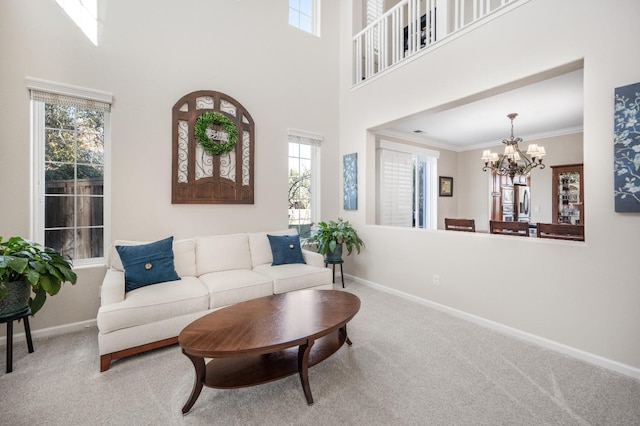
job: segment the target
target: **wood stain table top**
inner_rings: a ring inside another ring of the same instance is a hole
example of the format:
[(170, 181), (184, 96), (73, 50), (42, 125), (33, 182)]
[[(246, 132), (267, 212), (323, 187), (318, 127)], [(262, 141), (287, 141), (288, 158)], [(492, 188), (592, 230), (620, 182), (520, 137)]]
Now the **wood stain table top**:
[[(192, 407), (199, 395), (203, 385), (215, 388), (234, 388), (254, 385), (278, 379), (299, 372), (308, 404), (314, 403), (308, 383), (308, 368), (322, 361), (338, 350), (345, 341), (350, 345), (346, 330), (346, 323), (352, 319), (360, 308), (360, 298), (350, 293), (333, 290), (300, 290), (246, 301), (213, 312), (193, 322), (183, 329), (178, 339), (183, 352), (192, 362), (196, 370), (196, 379), (191, 397), (182, 410), (184, 414)], [(205, 366), (204, 358), (213, 358)]]

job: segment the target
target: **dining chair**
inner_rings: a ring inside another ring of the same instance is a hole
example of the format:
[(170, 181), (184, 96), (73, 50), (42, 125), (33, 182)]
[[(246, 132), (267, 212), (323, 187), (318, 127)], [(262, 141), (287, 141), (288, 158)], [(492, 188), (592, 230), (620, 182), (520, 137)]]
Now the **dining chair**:
[(579, 241), (584, 241), (584, 225), (560, 224), (538, 223), (537, 226), (537, 234), (539, 238), (557, 239)]
[(490, 233), (497, 234), (528, 237), (529, 235), (529, 222), (507, 221), (496, 221), (490, 220)]
[(475, 232), (475, 219), (465, 219), (445, 218), (445, 230), (461, 231), (468, 232)]

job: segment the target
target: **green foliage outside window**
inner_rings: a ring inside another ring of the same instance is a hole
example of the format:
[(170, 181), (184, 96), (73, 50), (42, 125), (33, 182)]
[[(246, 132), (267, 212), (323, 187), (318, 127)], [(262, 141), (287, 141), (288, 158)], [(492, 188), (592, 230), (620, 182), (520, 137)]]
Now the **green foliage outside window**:
[(104, 148), (104, 113), (99, 111), (52, 104), (45, 104), (45, 159), (46, 165), (45, 178), (47, 182), (70, 179), (74, 179), (74, 163), (77, 162), (77, 179), (102, 178), (103, 174)]

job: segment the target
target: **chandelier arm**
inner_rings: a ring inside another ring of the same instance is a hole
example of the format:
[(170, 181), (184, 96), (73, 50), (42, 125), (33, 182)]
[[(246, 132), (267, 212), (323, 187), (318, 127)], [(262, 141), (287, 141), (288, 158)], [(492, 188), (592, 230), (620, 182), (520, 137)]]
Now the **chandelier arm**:
[[(490, 150), (485, 150), (481, 159), (485, 160), (483, 170), (486, 171), (490, 170), (501, 176), (510, 176), (512, 180), (517, 175), (528, 175), (532, 169), (538, 167), (541, 169), (545, 168), (542, 157), (546, 154), (544, 148), (534, 144), (530, 145), (527, 152), (530, 153), (531, 157), (527, 154), (521, 151), (518, 144), (524, 140), (522, 138), (514, 136), (514, 127), (513, 120), (517, 117), (518, 113), (511, 113), (507, 115), (511, 122), (511, 134), (509, 139), (503, 139), (501, 143), (506, 144), (504, 153), (498, 157), (497, 154), (492, 154)], [(491, 158), (498, 158), (492, 161)], [(538, 158), (535, 154), (539, 154)]]

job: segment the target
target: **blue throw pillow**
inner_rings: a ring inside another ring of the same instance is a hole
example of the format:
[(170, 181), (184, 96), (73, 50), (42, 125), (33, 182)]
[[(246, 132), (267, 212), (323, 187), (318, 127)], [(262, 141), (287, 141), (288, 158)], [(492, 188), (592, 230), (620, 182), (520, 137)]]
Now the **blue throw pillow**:
[(176, 280), (181, 280), (174, 268), (174, 256), (172, 248), (173, 236), (153, 243), (131, 246), (115, 246), (124, 267), (125, 277), (125, 292), (130, 291), (145, 286), (157, 283)]
[(306, 263), (302, 254), (299, 235), (295, 234), (296, 235), (267, 235), (270, 243), (273, 259), (272, 266), (297, 263)]

